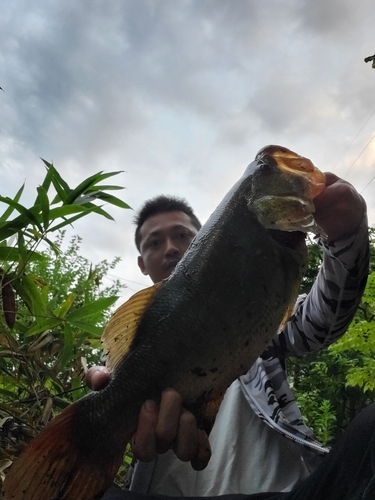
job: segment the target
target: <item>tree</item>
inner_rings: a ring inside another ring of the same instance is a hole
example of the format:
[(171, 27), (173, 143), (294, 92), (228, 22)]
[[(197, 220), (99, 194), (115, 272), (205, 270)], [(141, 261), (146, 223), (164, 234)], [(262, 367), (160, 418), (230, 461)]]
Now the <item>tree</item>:
[[(98, 173), (85, 180), (72, 190), (50, 163), (45, 162), (47, 173), (42, 185), (37, 188), (37, 195), (34, 205), (28, 209), (19, 203), (24, 187), (23, 185), (13, 199), (0, 195), (0, 201), (8, 207), (0, 218), (0, 272), (1, 294), (0, 319), (0, 424), (1, 433), (0, 450), (0, 472), (11, 463), (30, 439), (57, 413), (72, 401), (84, 395), (87, 390), (82, 381), (83, 365), (86, 359), (89, 363), (99, 363), (100, 349), (100, 338), (111, 307), (117, 299), (117, 293), (123, 286), (116, 280), (111, 287), (100, 287), (101, 278), (118, 263), (118, 257), (109, 262), (103, 261), (94, 267), (79, 252), (81, 239), (77, 236), (73, 237), (65, 251), (61, 250), (65, 234), (61, 229), (82, 217), (94, 213), (114, 220), (102, 207), (95, 204), (97, 200), (126, 209), (129, 205), (107, 192), (123, 188), (115, 185), (101, 185), (102, 181), (118, 173)], [(38, 247), (42, 240), (47, 244), (47, 250), (38, 253)], [(57, 231), (57, 238), (52, 241), (48, 235)], [(15, 210), (19, 214), (10, 220)]]

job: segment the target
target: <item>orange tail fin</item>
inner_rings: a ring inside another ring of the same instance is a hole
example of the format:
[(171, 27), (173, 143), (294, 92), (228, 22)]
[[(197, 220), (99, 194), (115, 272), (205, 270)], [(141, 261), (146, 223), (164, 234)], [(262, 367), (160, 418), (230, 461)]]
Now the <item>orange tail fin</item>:
[(97, 435), (92, 432), (85, 433), (86, 425), (78, 404), (73, 404), (65, 410), (48, 425), (26, 448), (10, 469), (4, 481), (4, 500), (90, 500), (99, 499), (112, 482), (122, 461), (126, 444), (134, 430), (129, 431), (127, 438), (120, 432), (123, 436), (111, 439), (104, 430), (104, 435)]

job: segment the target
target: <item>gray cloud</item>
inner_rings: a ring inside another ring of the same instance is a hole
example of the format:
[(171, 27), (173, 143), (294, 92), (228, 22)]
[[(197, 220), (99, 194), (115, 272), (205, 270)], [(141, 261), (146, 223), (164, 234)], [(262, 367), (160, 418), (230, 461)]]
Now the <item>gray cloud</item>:
[[(311, 158), (324, 169), (333, 169), (343, 176), (375, 131), (375, 114), (361, 130), (374, 109), (373, 90), (375, 71), (363, 62), (364, 57), (374, 52), (371, 0), (360, 2), (336, 1), (250, 2), (246, 0), (130, 0), (126, 2), (90, 0), (55, 2), (44, 0), (0, 0), (1, 84), (5, 91), (0, 93), (0, 180), (2, 191), (11, 194), (27, 179), (26, 197), (44, 177), (44, 169), (39, 157), (52, 161), (72, 185), (99, 170), (125, 170), (120, 182), (128, 188), (121, 196), (136, 209), (145, 198), (164, 192), (184, 196), (195, 206), (199, 216), (204, 220), (261, 147), (269, 143), (281, 143)], [(116, 225), (94, 219), (94, 231), (86, 224), (76, 226), (93, 256), (123, 253), (126, 260), (135, 261), (132, 239), (123, 236), (131, 231), (131, 215), (116, 211)], [(363, 188), (373, 174), (375, 157), (369, 147), (351, 170), (349, 179)], [(371, 189), (365, 191), (370, 206), (375, 202)], [(141, 277), (134, 268), (134, 281)]]

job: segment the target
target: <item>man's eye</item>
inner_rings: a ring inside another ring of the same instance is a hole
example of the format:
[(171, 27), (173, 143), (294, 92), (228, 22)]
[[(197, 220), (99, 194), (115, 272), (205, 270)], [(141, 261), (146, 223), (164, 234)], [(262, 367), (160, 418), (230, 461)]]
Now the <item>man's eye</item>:
[(149, 247), (155, 247), (159, 244), (159, 240), (151, 240), (149, 243)]
[(187, 233), (180, 233), (179, 236), (180, 239), (186, 239), (190, 237), (191, 236)]

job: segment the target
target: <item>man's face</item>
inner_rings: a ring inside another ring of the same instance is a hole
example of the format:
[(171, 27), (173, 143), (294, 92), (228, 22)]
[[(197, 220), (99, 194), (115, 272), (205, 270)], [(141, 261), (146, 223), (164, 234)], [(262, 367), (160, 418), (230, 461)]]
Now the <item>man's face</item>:
[(141, 255), (138, 258), (138, 265), (143, 273), (150, 276), (151, 280), (155, 283), (167, 278), (172, 272), (178, 262), (184, 254), (193, 238), (198, 232), (192, 223), (189, 216), (180, 210), (173, 212), (165, 212), (149, 217), (140, 228), (140, 251)]

